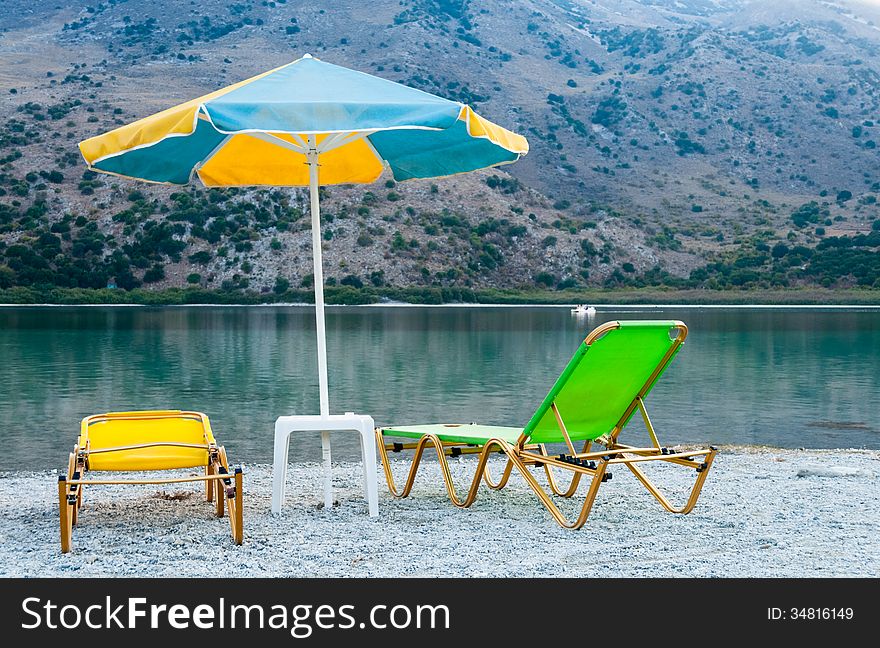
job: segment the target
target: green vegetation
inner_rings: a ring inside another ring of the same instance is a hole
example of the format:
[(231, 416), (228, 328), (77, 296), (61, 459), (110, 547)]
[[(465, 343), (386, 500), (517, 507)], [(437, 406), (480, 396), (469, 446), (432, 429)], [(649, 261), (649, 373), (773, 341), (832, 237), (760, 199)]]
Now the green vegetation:
[[(167, 205), (149, 200), (141, 190), (131, 191), (127, 196), (129, 203), (111, 217), (113, 221), (123, 225), (123, 243), (99, 230), (96, 222), (69, 214), (51, 223), (49, 208), (44, 196), (37, 194), (30, 206), (0, 203), (0, 232), (15, 228), (25, 234), (9, 245), (0, 242), (0, 265), (6, 268), (4, 283), (21, 286), (80, 288), (101, 288), (112, 283), (122, 290), (131, 290), (145, 284), (154, 284), (165, 279), (164, 264), (181, 261), (190, 242), (201, 239), (212, 246), (226, 240), (235, 253), (249, 252), (262, 231), (270, 228), (289, 230), (301, 217), (299, 210), (288, 206), (280, 192), (266, 192), (256, 200), (237, 200), (238, 190), (191, 190), (172, 194)], [(38, 187), (41, 178), (53, 183), (63, 181), (63, 174), (53, 171), (30, 174), (23, 180), (13, 180), (9, 185), (14, 195), (25, 197), (31, 195), (31, 186)], [(77, 185), (81, 194), (91, 195), (104, 186), (105, 178), (87, 170)], [(189, 263), (204, 266), (213, 259), (212, 251), (200, 250), (187, 255)], [(217, 250), (217, 256), (224, 256), (229, 250), (224, 246)], [(244, 280), (232, 283), (238, 287), (244, 285)], [(244, 272), (249, 264), (245, 261), (242, 266)]]
[(251, 19), (245, 18), (240, 20), (223, 23), (218, 23), (212, 22), (211, 18), (207, 16), (203, 16), (199, 21), (194, 20), (178, 25), (179, 33), (177, 37), (177, 41), (191, 46), (197, 41), (206, 42), (214, 41), (242, 28), (247, 24), (252, 24)]
[(826, 46), (812, 42), (807, 36), (801, 35), (796, 40), (796, 47), (807, 56), (812, 56), (824, 50)]
[(678, 155), (685, 156), (692, 153), (705, 154), (707, 149), (700, 143), (690, 139), (688, 132), (680, 131), (676, 136), (674, 142)]
[(491, 175), (484, 180), (490, 188), (499, 190), (505, 194), (514, 194), (520, 190), (522, 186), (516, 178), (506, 175), (499, 176), (495, 175)]
[(627, 111), (627, 105), (624, 100), (617, 96), (612, 96), (601, 100), (596, 108), (591, 119), (592, 123), (601, 125), (607, 128), (612, 128), (626, 117)]
[[(325, 296), (328, 304), (372, 304), (387, 300), (416, 304), (466, 303), (479, 304), (647, 304), (653, 303), (708, 304), (879, 304), (880, 296), (876, 291), (852, 289), (832, 290), (819, 288), (778, 290), (748, 290), (734, 291), (647, 289), (543, 290), (473, 290), (462, 288), (379, 288), (374, 286), (357, 289), (348, 286), (326, 287)], [(281, 293), (231, 292), (206, 290), (197, 288), (174, 288), (157, 291), (140, 289), (129, 291), (107, 289), (93, 290), (54, 288), (0, 288), (0, 304), (131, 304), (154, 305), (291, 303), (314, 303), (313, 292), (305, 290), (289, 290)], [(0, 283), (4, 271), (0, 268)]]
[(811, 223), (817, 223), (831, 215), (830, 212), (826, 207), (820, 207), (816, 201), (812, 201), (797, 208), (791, 215), (791, 220), (797, 227), (801, 228)]
[(665, 46), (665, 39), (658, 29), (654, 28), (627, 31), (620, 26), (610, 29), (599, 31), (598, 35), (603, 46), (610, 52), (621, 51), (624, 56), (631, 57), (644, 58), (649, 55), (661, 52)]
[(880, 230), (869, 234), (823, 238), (813, 249), (799, 244), (791, 247), (783, 243), (776, 243), (772, 249), (759, 241), (744, 245), (731, 254), (692, 272), (688, 280), (679, 282), (682, 287), (702, 287), (716, 290), (781, 288), (808, 285), (842, 288), (855, 287), (880, 289)]

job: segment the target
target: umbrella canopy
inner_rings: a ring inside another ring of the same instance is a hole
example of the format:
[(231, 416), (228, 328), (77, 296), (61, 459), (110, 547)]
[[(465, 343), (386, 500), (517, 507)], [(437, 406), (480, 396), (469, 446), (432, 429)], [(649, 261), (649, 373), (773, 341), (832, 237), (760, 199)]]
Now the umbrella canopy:
[(205, 186), (310, 186), (321, 415), (329, 415), (318, 185), (369, 183), (378, 179), (387, 165), (396, 181), (447, 176), (513, 162), (529, 151), (526, 139), (477, 115), (469, 106), (383, 79), (324, 62), (309, 56), (80, 143), (80, 149), (91, 170), (164, 184), (188, 184), (195, 174)]
[(381, 176), (386, 163), (396, 180), (447, 176), (515, 161), (529, 150), (526, 139), (484, 119), (465, 105), (377, 77), (320, 61), (308, 55), (294, 62), (82, 142), (79, 149), (92, 170), (159, 183), (187, 184), (195, 173), (205, 186), (302, 186), (310, 184), (306, 155), (310, 148), (309, 135), (314, 136), (314, 148), (321, 154), (320, 185), (371, 183)]

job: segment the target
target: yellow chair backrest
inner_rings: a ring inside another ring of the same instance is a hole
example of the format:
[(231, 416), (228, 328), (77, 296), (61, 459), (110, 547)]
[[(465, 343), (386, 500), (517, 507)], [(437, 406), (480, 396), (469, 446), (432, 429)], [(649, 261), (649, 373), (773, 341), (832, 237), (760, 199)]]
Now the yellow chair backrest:
[(89, 470), (102, 471), (122, 471), (157, 470), (206, 466), (208, 462), (208, 446), (215, 443), (208, 418), (204, 413), (175, 410), (118, 412), (89, 416), (82, 420), (78, 447), (87, 453)]

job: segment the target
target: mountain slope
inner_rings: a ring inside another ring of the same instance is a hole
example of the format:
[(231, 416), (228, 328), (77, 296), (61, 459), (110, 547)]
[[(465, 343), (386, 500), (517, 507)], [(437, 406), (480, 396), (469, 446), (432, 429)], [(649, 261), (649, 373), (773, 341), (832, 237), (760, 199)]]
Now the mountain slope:
[(521, 0), (416, 0), (400, 2), (156, 2), (116, 0), (97, 4), (62, 0), (50, 9), (20, 0), (6, 0), (0, 21), (0, 285), (187, 286), (268, 291), (310, 285), (310, 255), (304, 192), (153, 187), (85, 172), (75, 142), (307, 53), (475, 105), (488, 118), (527, 135), (533, 149), (525, 159), (504, 169), (444, 180), (329, 189), (325, 197), (326, 272), (330, 281), (359, 285), (510, 287), (662, 284), (719, 288), (777, 285), (880, 285), (877, 154), (880, 131), (880, 10), (873, 4), (855, 2), (708, 0)]

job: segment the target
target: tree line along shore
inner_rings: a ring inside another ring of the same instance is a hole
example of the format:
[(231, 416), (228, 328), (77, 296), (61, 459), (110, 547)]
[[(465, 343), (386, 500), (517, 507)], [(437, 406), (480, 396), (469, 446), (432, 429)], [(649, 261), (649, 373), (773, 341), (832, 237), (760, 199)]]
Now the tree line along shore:
[[(539, 290), (440, 288), (436, 287), (380, 288), (371, 287), (329, 286), (325, 288), (327, 304), (356, 305), (396, 302), (415, 304), (562, 304), (585, 303), (595, 305), (612, 304), (747, 305), (880, 305), (880, 289), (833, 289), (811, 288), (769, 290), (667, 290), (649, 289), (546, 291)], [(160, 290), (145, 290), (61, 288), (48, 287), (17, 287), (0, 290), (0, 304), (14, 305), (43, 304), (104, 304), (175, 305), (198, 304), (238, 305), (314, 303), (314, 293), (310, 290), (289, 290), (282, 292), (229, 291), (194, 288), (171, 288)]]

